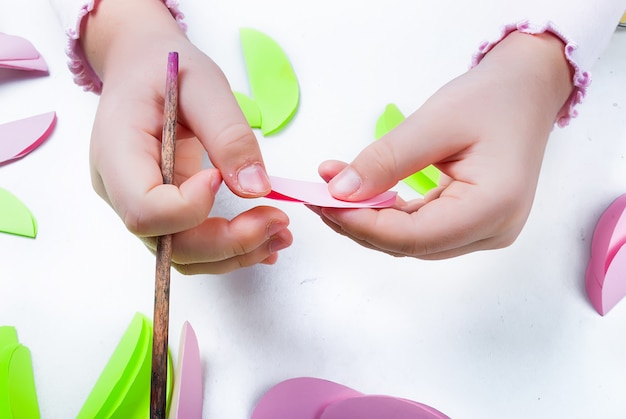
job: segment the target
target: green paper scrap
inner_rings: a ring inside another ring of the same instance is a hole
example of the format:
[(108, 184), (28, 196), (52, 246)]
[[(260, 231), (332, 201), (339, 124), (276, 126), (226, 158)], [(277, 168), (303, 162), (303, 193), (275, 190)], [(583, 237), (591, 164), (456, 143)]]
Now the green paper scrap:
[(29, 349), (18, 342), (15, 328), (3, 325), (0, 329), (0, 418), (7, 419), (39, 419), (40, 415), (31, 356)]
[[(132, 320), (106, 365), (92, 390), (78, 414), (77, 419), (117, 418), (124, 419), (144, 419), (150, 416), (151, 365), (152, 359), (152, 321), (141, 313), (137, 313)], [(171, 396), (172, 384), (173, 384), (171, 354), (168, 358), (167, 394), (168, 402)]]
[(247, 121), (251, 128), (261, 128), (261, 122), (262, 122), (260, 110), (258, 106), (254, 100), (248, 96), (240, 92), (234, 91), (234, 95)]
[(26, 205), (10, 192), (0, 187), (0, 232), (33, 238), (37, 236), (37, 224), (36, 220)]
[(2, 352), (5, 347), (8, 348), (16, 345), (19, 343), (15, 327), (11, 326), (0, 326), (0, 352)]
[[(436, 167), (430, 165), (420, 171), (411, 175), (404, 179), (405, 183), (423, 196), (432, 189), (438, 186), (441, 172)], [(393, 104), (388, 104), (385, 109), (384, 113), (380, 116), (376, 124), (375, 134), (376, 141), (401, 123), (405, 118), (401, 111)]]
[(264, 135), (272, 134), (283, 128), (294, 115), (299, 103), (299, 86), (295, 73), (286, 55), (282, 49), (272, 38), (257, 30), (249, 28), (240, 28), (240, 36), (251, 89), (252, 97), (258, 106), (261, 117), (261, 130)]

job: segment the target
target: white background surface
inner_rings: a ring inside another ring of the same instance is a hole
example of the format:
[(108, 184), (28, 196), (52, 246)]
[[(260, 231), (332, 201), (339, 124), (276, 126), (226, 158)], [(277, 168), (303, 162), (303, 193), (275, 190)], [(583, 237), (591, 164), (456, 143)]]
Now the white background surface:
[[(182, 322), (189, 320), (197, 333), (204, 365), (204, 418), (247, 419), (259, 397), (277, 382), (300, 375), (335, 380), (365, 393), (394, 395), (426, 403), (455, 418), (626, 418), (626, 301), (601, 318), (590, 305), (584, 291), (584, 272), (595, 222), (611, 201), (626, 190), (626, 32), (618, 32), (594, 69), (594, 82), (579, 117), (567, 128), (554, 130), (548, 148), (533, 211), (521, 236), (512, 247), (435, 262), (394, 258), (364, 249), (327, 229), (312, 212), (296, 204), (281, 204), (290, 217), (295, 240), (273, 267), (259, 266), (220, 276), (172, 277), (170, 342), (175, 358)], [(0, 324), (16, 326), (20, 340), (32, 351), (40, 409), (44, 418), (75, 417), (135, 312), (152, 315), (154, 258), (91, 189), (88, 168), (88, 142), (98, 98), (75, 86), (66, 67), (65, 38), (46, 0), (17, 1), (0, 0), (0, 31), (29, 38), (45, 57), (51, 70), (47, 77), (0, 70), (0, 123), (54, 110), (59, 119), (51, 139), (25, 159), (0, 168), (0, 186), (16, 194), (34, 212), (40, 227), (36, 240), (0, 234)], [(446, 81), (463, 72), (479, 42), (498, 33), (499, 23), (491, 14), (429, 3), (392, 1), (366, 7), (359, 2), (242, 1), (186, 5), (189, 36), (221, 65), (235, 90), (248, 91), (237, 30), (245, 25), (259, 29), (279, 42), (290, 58), (300, 82), (302, 95), (298, 115), (280, 135), (259, 139), (271, 174), (315, 181), (317, 164), (328, 157), (349, 160), (373, 138), (375, 120), (390, 101), (409, 114)], [(222, 191), (219, 213), (230, 214), (267, 201), (243, 202)]]

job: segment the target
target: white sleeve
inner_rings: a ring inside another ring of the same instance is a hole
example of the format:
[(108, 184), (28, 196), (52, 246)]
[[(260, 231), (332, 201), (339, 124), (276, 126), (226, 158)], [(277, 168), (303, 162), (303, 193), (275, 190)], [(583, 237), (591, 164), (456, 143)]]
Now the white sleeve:
[(500, 40), (513, 31), (518, 31), (533, 34), (550, 32), (561, 38), (565, 45), (565, 55), (574, 70), (573, 82), (574, 90), (564, 106), (557, 121), (558, 126), (566, 126), (570, 119), (578, 114), (575, 108), (584, 98), (591, 79), (591, 69), (608, 44), (622, 16), (626, 10), (626, 0), (527, 0), (508, 5), (507, 10), (501, 13), (504, 22), (508, 22), (501, 29), (501, 33), (492, 40), (484, 42), (472, 59), (472, 66), (476, 65)]
[[(102, 87), (102, 83), (88, 63), (78, 41), (81, 34), (81, 27), (83, 20), (97, 5), (101, 1), (107, 0), (50, 0), (51, 3), (66, 34), (68, 42), (66, 52), (69, 59), (68, 66), (74, 77), (74, 81), (85, 90), (100, 94)], [(162, 0), (170, 10), (173, 16), (179, 23), (181, 27), (185, 28), (183, 21), (184, 16), (178, 7), (178, 0)]]

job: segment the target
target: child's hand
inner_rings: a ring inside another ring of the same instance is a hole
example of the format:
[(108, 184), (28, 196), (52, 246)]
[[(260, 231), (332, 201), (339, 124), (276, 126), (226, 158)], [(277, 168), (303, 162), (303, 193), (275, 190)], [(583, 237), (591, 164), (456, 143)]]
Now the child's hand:
[(400, 201), (395, 209), (314, 209), (330, 227), (364, 246), (398, 256), (410, 256), (426, 259), (440, 259), (485, 249), (500, 248), (511, 244), (522, 230), (532, 205), (546, 143), (560, 109), (572, 91), (572, 75), (564, 55), (563, 42), (551, 35), (530, 35), (513, 32), (502, 41), (473, 69), (449, 83), (433, 95), (423, 106), (387, 135), (364, 149), (349, 166), (338, 161), (327, 161), (320, 166), (320, 175), (329, 182), (330, 191), (337, 198), (352, 200), (366, 199), (393, 186), (400, 180), (432, 163), (442, 171), (441, 185), (422, 200), (406, 203)]
[[(174, 234), (173, 267), (184, 273), (220, 273), (259, 263), (271, 264), (276, 261), (277, 251), (290, 245), (292, 238), (288, 228), (289, 218), (280, 210), (270, 207), (256, 207), (230, 220), (208, 216), (217, 190), (222, 181), (236, 194), (243, 197), (260, 197), (270, 192), (270, 185), (256, 139), (237, 105), (226, 79), (216, 64), (189, 41), (162, 2), (153, 0), (107, 0), (100, 3), (95, 13), (88, 18), (82, 42), (87, 58), (104, 83), (93, 128), (90, 155), (92, 179), (95, 190), (119, 215), (129, 230), (138, 236), (154, 251), (157, 235)], [(169, 51), (179, 52), (179, 107), (175, 165), (175, 185), (162, 185), (160, 156), (167, 57)], [(203, 155), (206, 149), (216, 169), (202, 169)]]

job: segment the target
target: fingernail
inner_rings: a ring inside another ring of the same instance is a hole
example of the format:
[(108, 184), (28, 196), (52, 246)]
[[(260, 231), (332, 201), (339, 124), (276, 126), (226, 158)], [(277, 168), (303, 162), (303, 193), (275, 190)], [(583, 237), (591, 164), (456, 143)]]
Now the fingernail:
[(218, 173), (214, 173), (210, 181), (210, 188), (214, 195), (218, 193), (219, 190), (222, 183), (222, 179), (220, 174)]
[(243, 191), (254, 194), (258, 194), (267, 193), (270, 189), (270, 183), (267, 175), (260, 164), (256, 163), (240, 169), (237, 175), (238, 184)]
[(284, 249), (290, 246), (291, 242), (291, 240), (282, 236), (284, 235), (280, 234), (277, 234), (276, 236), (269, 241), (269, 249), (271, 253), (275, 253), (276, 252)]
[(354, 169), (348, 166), (335, 177), (331, 180), (330, 185), (330, 189), (333, 195), (343, 197), (347, 197), (357, 192), (361, 185), (361, 179)]
[(285, 224), (281, 222), (271, 222), (267, 228), (266, 237), (271, 237), (275, 235), (279, 232), (286, 228), (286, 224)]

